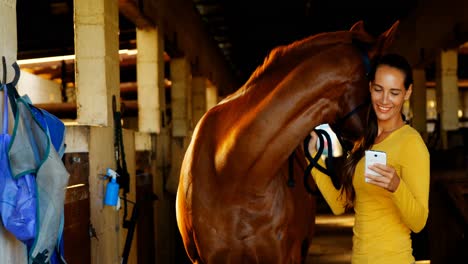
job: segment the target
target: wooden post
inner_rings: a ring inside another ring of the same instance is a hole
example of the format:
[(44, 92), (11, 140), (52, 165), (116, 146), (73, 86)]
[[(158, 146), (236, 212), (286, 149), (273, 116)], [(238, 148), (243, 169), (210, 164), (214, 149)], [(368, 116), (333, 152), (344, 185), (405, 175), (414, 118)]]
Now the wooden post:
[(206, 89), (206, 109), (207, 111), (213, 107), (219, 102), (218, 95), (218, 90), (216, 86), (207, 80), (208, 83)]
[(422, 68), (414, 68), (413, 71), (413, 80), (414, 78), (413, 90), (410, 101), (412, 105), (412, 113), (413, 115), (412, 124), (415, 129), (422, 134), (424, 138), (427, 132), (427, 124), (426, 102), (427, 102), (426, 91), (427, 90), (426, 83), (425, 70)]
[(191, 107), (188, 108), (191, 88), (191, 79), (190, 66), (186, 58), (173, 58), (170, 63), (170, 68), (172, 85), (171, 92), (171, 104), (173, 125), (172, 134), (173, 137), (183, 137), (187, 136), (191, 127)]
[[(11, 64), (16, 61), (17, 55), (17, 33), (16, 10), (16, 0), (9, 1), (0, 1), (0, 35), (2, 36), (0, 39), (0, 55), (5, 56), (7, 64), (7, 79), (10, 80), (13, 78), (14, 74)], [(0, 224), (0, 258), (3, 263), (27, 263), (26, 255), (27, 256), (26, 247), (10, 233), (4, 229), (3, 224)], [(3, 99), (0, 104), (3, 110)], [(0, 64), (0, 70), (4, 67)], [(3, 98), (3, 90), (0, 94)], [(13, 120), (13, 117), (8, 120)], [(13, 127), (11, 124), (9, 128)]]
[(441, 50), (437, 58), (436, 84), (437, 102), (442, 142), (442, 149), (448, 149), (449, 145), (448, 141), (447, 132), (448, 131), (458, 130), (459, 126), (458, 116), (457, 115), (459, 107), (458, 82), (457, 72), (458, 52), (455, 48), (448, 50)]
[(119, 97), (119, 57), (118, 52), (119, 46), (118, 32), (119, 28), (118, 19), (118, 2), (114, 0), (105, 0), (101, 1), (89, 0), (75, 0), (74, 5), (75, 29), (75, 46), (76, 60), (75, 75), (77, 90), (77, 119), (79, 123), (90, 125), (112, 125), (112, 96), (115, 95), (117, 100), (117, 110), (120, 106)]
[(193, 101), (192, 105), (193, 123), (193, 127), (195, 127), (198, 122), (207, 110), (206, 107), (206, 79), (201, 76), (197, 76), (192, 78), (192, 101)]
[(161, 129), (162, 123), (161, 117), (165, 115), (164, 66), (164, 52), (162, 32), (155, 28), (150, 29), (137, 29), (137, 45), (138, 49), (137, 60), (138, 103), (138, 131), (142, 132), (159, 133)]
[[(77, 90), (77, 120), (79, 124), (91, 125), (89, 135), (89, 182), (90, 204), (90, 223), (96, 231), (97, 239), (91, 239), (91, 263), (121, 263), (122, 248), (125, 242), (122, 238), (123, 234), (121, 217), (119, 213), (114, 207), (104, 206), (103, 201), (106, 183), (102, 178), (108, 168), (116, 169), (114, 150), (114, 131), (112, 101), (114, 95), (116, 99), (116, 110), (120, 112), (118, 34), (118, 2), (113, 0), (96, 1), (92, 0), (80, 0), (74, 2), (75, 32), (75, 46), (76, 60), (75, 75)], [(135, 259), (129, 259), (129, 263), (136, 263)], [(126, 164), (131, 166), (130, 161)], [(130, 149), (125, 150), (130, 153)]]
[(151, 248), (154, 252), (155, 263), (174, 263), (175, 255), (175, 241), (174, 236), (175, 228), (174, 199), (165, 192), (164, 184), (168, 177), (171, 160), (170, 156), (171, 152), (170, 144), (171, 144), (170, 130), (166, 111), (167, 107), (166, 104), (164, 78), (164, 37), (163, 30), (160, 24), (163, 23), (158, 23), (159, 27), (155, 28), (137, 29), (137, 46), (138, 50), (137, 65), (138, 97), (138, 106), (139, 110), (138, 121), (138, 130), (137, 145), (138, 149), (146, 149), (143, 145), (141, 141), (149, 143), (150, 147), (147, 158), (151, 161), (151, 168), (149, 169), (152, 176), (152, 192), (158, 196), (158, 200), (153, 202), (153, 206), (152, 211), (154, 248)]
[(112, 127), (90, 127), (89, 146), (89, 179), (90, 201), (90, 223), (96, 231), (97, 239), (91, 239), (91, 263), (95, 264), (102, 263), (120, 263), (120, 259), (122, 242), (120, 238), (120, 234), (121, 225), (119, 213), (114, 208), (103, 204), (106, 184), (102, 178), (105, 174), (107, 168), (115, 168), (114, 147), (114, 131)]
[(170, 68), (172, 84), (171, 93), (172, 124), (172, 140), (171, 149), (172, 153), (171, 162), (171, 171), (165, 187), (170, 192), (174, 194), (177, 192), (178, 183), (179, 181), (180, 169), (185, 152), (189, 142), (191, 126), (191, 104), (188, 103), (191, 92), (191, 76), (189, 63), (187, 62), (186, 58), (176, 58), (171, 60)]

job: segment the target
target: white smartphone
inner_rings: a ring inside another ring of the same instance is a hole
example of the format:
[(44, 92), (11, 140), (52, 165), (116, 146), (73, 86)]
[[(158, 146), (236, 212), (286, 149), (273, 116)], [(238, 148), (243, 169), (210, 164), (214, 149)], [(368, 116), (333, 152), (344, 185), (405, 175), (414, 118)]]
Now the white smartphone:
[(386, 153), (382, 151), (369, 150), (365, 150), (365, 174), (367, 174), (375, 176), (382, 176), (376, 172), (367, 168), (371, 165), (377, 163), (378, 163), (386, 165), (386, 159), (387, 161)]

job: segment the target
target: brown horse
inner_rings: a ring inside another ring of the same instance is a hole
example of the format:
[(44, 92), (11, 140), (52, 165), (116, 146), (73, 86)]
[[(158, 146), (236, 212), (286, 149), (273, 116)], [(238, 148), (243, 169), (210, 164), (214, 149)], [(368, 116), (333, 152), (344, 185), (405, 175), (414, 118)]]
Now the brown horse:
[(178, 226), (187, 252), (192, 261), (198, 263), (304, 263), (314, 230), (315, 197), (309, 194), (302, 185), (288, 186), (288, 157), (293, 153), (295, 157), (292, 169), (294, 179), (299, 182), (307, 165), (301, 143), (316, 126), (322, 123), (336, 124), (340, 119), (342, 136), (355, 139), (363, 130), (366, 112), (354, 110), (368, 99), (368, 81), (366, 77), (366, 61), (381, 53), (390, 45), (399, 22), (376, 38), (365, 32), (361, 20), (348, 31), (322, 33), (273, 50), (265, 61), (242, 87), (206, 113), (197, 125), (182, 164), (176, 204)]

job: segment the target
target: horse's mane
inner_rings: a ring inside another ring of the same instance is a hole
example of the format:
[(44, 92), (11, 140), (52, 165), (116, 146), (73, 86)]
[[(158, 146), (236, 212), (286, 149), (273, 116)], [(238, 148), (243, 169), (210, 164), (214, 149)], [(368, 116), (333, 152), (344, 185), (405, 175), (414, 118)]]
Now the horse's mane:
[(294, 42), (288, 45), (284, 45), (274, 48), (266, 57), (262, 65), (258, 66), (247, 81), (244, 87), (248, 87), (251, 83), (256, 81), (267, 73), (277, 68), (282, 63), (282, 59), (293, 54), (303, 54), (307, 51), (309, 51), (313, 48), (317, 49), (318, 48), (341, 43), (351, 43), (355, 38), (361, 42), (368, 41), (349, 31), (338, 31), (334, 32), (326, 32), (317, 34)]
[(313, 51), (317, 52), (329, 46), (344, 43), (354, 43), (363, 47), (375, 41), (372, 36), (370, 36), (363, 32), (343, 31), (336, 31), (334, 32), (325, 32), (316, 34), (294, 42), (288, 45), (282, 45), (275, 48), (265, 57), (263, 64), (257, 67), (250, 77), (242, 87), (222, 100), (219, 104), (225, 103), (245, 94), (250, 88), (254, 87), (257, 82), (269, 73), (283, 65), (285, 61), (291, 62), (289, 58), (293, 57), (298, 58), (298, 62), (307, 54), (306, 56), (310, 56)]

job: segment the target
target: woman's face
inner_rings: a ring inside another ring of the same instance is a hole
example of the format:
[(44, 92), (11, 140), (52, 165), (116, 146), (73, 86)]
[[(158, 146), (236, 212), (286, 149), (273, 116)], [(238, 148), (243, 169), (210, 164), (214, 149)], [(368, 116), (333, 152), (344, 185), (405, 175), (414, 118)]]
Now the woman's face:
[(375, 75), (375, 80), (370, 82), (370, 89), (372, 105), (379, 122), (396, 121), (397, 119), (401, 119), (401, 111), (404, 101), (409, 99), (412, 91), (412, 84), (407, 91), (404, 86), (405, 75), (401, 70), (386, 65), (382, 65), (377, 68)]

